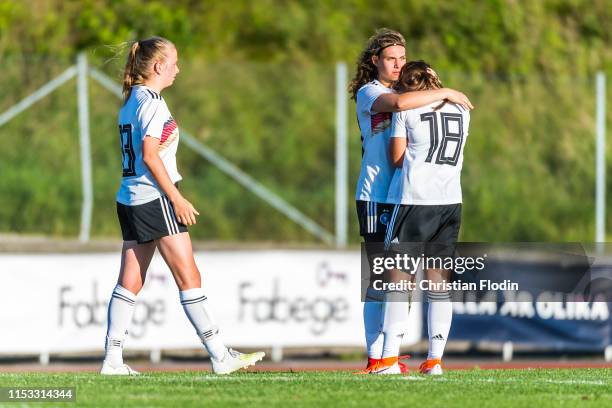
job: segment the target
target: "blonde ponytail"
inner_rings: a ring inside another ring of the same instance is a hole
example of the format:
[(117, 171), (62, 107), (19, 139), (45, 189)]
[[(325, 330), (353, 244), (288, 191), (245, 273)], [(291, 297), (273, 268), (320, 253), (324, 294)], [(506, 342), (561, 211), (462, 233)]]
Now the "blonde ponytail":
[(123, 95), (124, 103), (129, 99), (132, 86), (142, 84), (148, 77), (151, 71), (152, 65), (157, 61), (165, 58), (168, 48), (173, 48), (174, 44), (165, 38), (159, 37), (151, 37), (151, 38), (134, 42), (131, 46), (128, 55), (127, 61), (125, 67), (123, 79)]

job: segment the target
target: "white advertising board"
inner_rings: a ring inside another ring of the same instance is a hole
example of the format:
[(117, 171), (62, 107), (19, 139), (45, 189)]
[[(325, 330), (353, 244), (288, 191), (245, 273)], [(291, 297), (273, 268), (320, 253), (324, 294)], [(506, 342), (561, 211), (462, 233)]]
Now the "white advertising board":
[[(237, 347), (319, 347), (364, 345), (360, 280), (360, 254), (356, 251), (254, 250), (250, 251), (214, 251), (196, 254), (196, 261), (203, 277), (203, 286), (226, 344)], [(118, 275), (119, 254), (90, 254), (0, 255), (0, 353), (78, 352), (104, 349), (107, 305)], [(197, 348), (201, 345), (179, 302), (178, 290), (167, 267), (157, 253), (149, 269), (146, 283), (138, 298), (126, 348), (138, 350)], [(421, 306), (417, 303), (412, 305), (408, 332), (404, 339), (405, 344), (412, 344), (421, 338)]]

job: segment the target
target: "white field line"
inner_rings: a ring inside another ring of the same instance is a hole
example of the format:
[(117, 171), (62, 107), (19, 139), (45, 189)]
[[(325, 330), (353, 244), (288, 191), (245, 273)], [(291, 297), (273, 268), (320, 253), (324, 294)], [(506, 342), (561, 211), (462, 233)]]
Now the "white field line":
[[(440, 377), (412, 376), (387, 375), (383, 377), (386, 381), (423, 381), (430, 380), (434, 382), (468, 383), (472, 382), (487, 383), (508, 383), (553, 384), (588, 385), (612, 386), (612, 382), (600, 380), (533, 380), (522, 378), (473, 378), (468, 380), (457, 378)], [(296, 375), (279, 375), (271, 376), (263, 375), (241, 376), (219, 376), (211, 375), (207, 376), (195, 377), (189, 379), (178, 375), (173, 376), (164, 376), (155, 380), (170, 381), (175, 381), (179, 380), (188, 381), (229, 381), (227, 382), (255, 381), (259, 382), (266, 381), (301, 381), (307, 377)], [(353, 377), (335, 378), (326, 379), (330, 381), (337, 381), (341, 382), (352, 381), (356, 382), (371, 381), (373, 377), (365, 375), (357, 375)], [(144, 375), (131, 378), (145, 380), (151, 377)], [(314, 379), (320, 381), (324, 379)]]
[(612, 387), (612, 383), (609, 382), (607, 383), (603, 381), (577, 380), (547, 380), (543, 382), (558, 384), (576, 384), (583, 385), (581, 384), (596, 385), (608, 385)]
[[(522, 378), (505, 378), (501, 379), (491, 378), (484, 378), (468, 379), (470, 380), (443, 377), (432, 378), (433, 381), (464, 383), (474, 382), (495, 383), (524, 383), (528, 382), (531, 384), (535, 383), (542, 384), (559, 384), (582, 385), (603, 385), (612, 386), (612, 382), (607, 382), (600, 380), (538, 380), (533, 380)], [(400, 380), (409, 380), (410, 378), (400, 378)]]
[(206, 376), (204, 377), (196, 377), (195, 380), (200, 381), (240, 381), (248, 378), (249, 380), (258, 381), (264, 380), (268, 381), (294, 381), (300, 379), (289, 376), (262, 376), (260, 377), (256, 376), (250, 377), (222, 376)]

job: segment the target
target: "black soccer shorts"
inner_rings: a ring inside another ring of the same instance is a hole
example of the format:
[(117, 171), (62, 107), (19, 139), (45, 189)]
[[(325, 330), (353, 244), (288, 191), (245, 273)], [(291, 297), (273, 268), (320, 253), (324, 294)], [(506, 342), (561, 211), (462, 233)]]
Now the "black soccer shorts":
[(394, 205), (374, 202), (356, 200), (357, 215), (360, 229), (360, 234), (364, 239), (365, 242), (384, 242), (385, 235), (387, 230), (387, 226), (390, 220)]
[[(393, 204), (387, 204), (374, 202), (370, 202), (357, 200), (356, 203), (357, 215), (360, 228), (360, 235), (363, 237), (367, 259), (369, 264), (370, 275), (372, 274), (371, 269), (374, 256), (375, 257), (384, 255), (384, 241), (387, 230), (387, 226), (390, 220), (393, 208)], [(366, 279), (365, 275), (362, 279)]]
[(393, 210), (385, 239), (385, 245), (410, 243), (409, 250), (415, 257), (424, 253), (429, 256), (450, 256), (454, 254), (461, 222), (461, 210), (462, 206), (460, 203), (447, 205), (396, 205)]
[(179, 222), (176, 217), (172, 204), (165, 195), (159, 198), (145, 204), (130, 206), (122, 204), (117, 202), (117, 212), (124, 241), (136, 241), (140, 244), (149, 242), (163, 237), (189, 231), (187, 226)]

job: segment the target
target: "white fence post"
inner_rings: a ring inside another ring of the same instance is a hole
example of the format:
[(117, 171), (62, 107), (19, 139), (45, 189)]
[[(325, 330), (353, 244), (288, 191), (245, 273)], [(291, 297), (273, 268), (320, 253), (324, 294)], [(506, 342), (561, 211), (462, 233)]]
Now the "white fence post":
[(89, 114), (88, 93), (88, 66), (85, 54), (82, 51), (77, 58), (77, 82), (78, 104), (79, 132), (82, 185), (83, 198), (81, 214), (81, 222), (79, 239), (82, 243), (89, 241), (90, 235), (92, 210), (93, 204), (93, 187), (91, 157), (90, 140)]
[(600, 245), (605, 242), (605, 105), (606, 93), (605, 74), (601, 71), (596, 74), (596, 136), (597, 140), (596, 161), (596, 234), (595, 241)]
[(344, 247), (347, 245), (348, 213), (347, 191), (348, 185), (348, 163), (347, 128), (348, 124), (347, 113), (347, 67), (345, 62), (339, 62), (336, 66), (336, 209), (335, 213), (336, 219), (336, 247)]
[(283, 346), (279, 344), (276, 344), (272, 346), (271, 351), (271, 360), (274, 362), (279, 362), (283, 360)]
[(40, 365), (45, 366), (49, 365), (50, 361), (50, 353), (46, 350), (41, 350), (39, 354), (39, 363)]
[(502, 357), (504, 362), (508, 362), (512, 360), (513, 358), (513, 354), (514, 350), (513, 347), (513, 343), (509, 341), (503, 343), (502, 348)]

